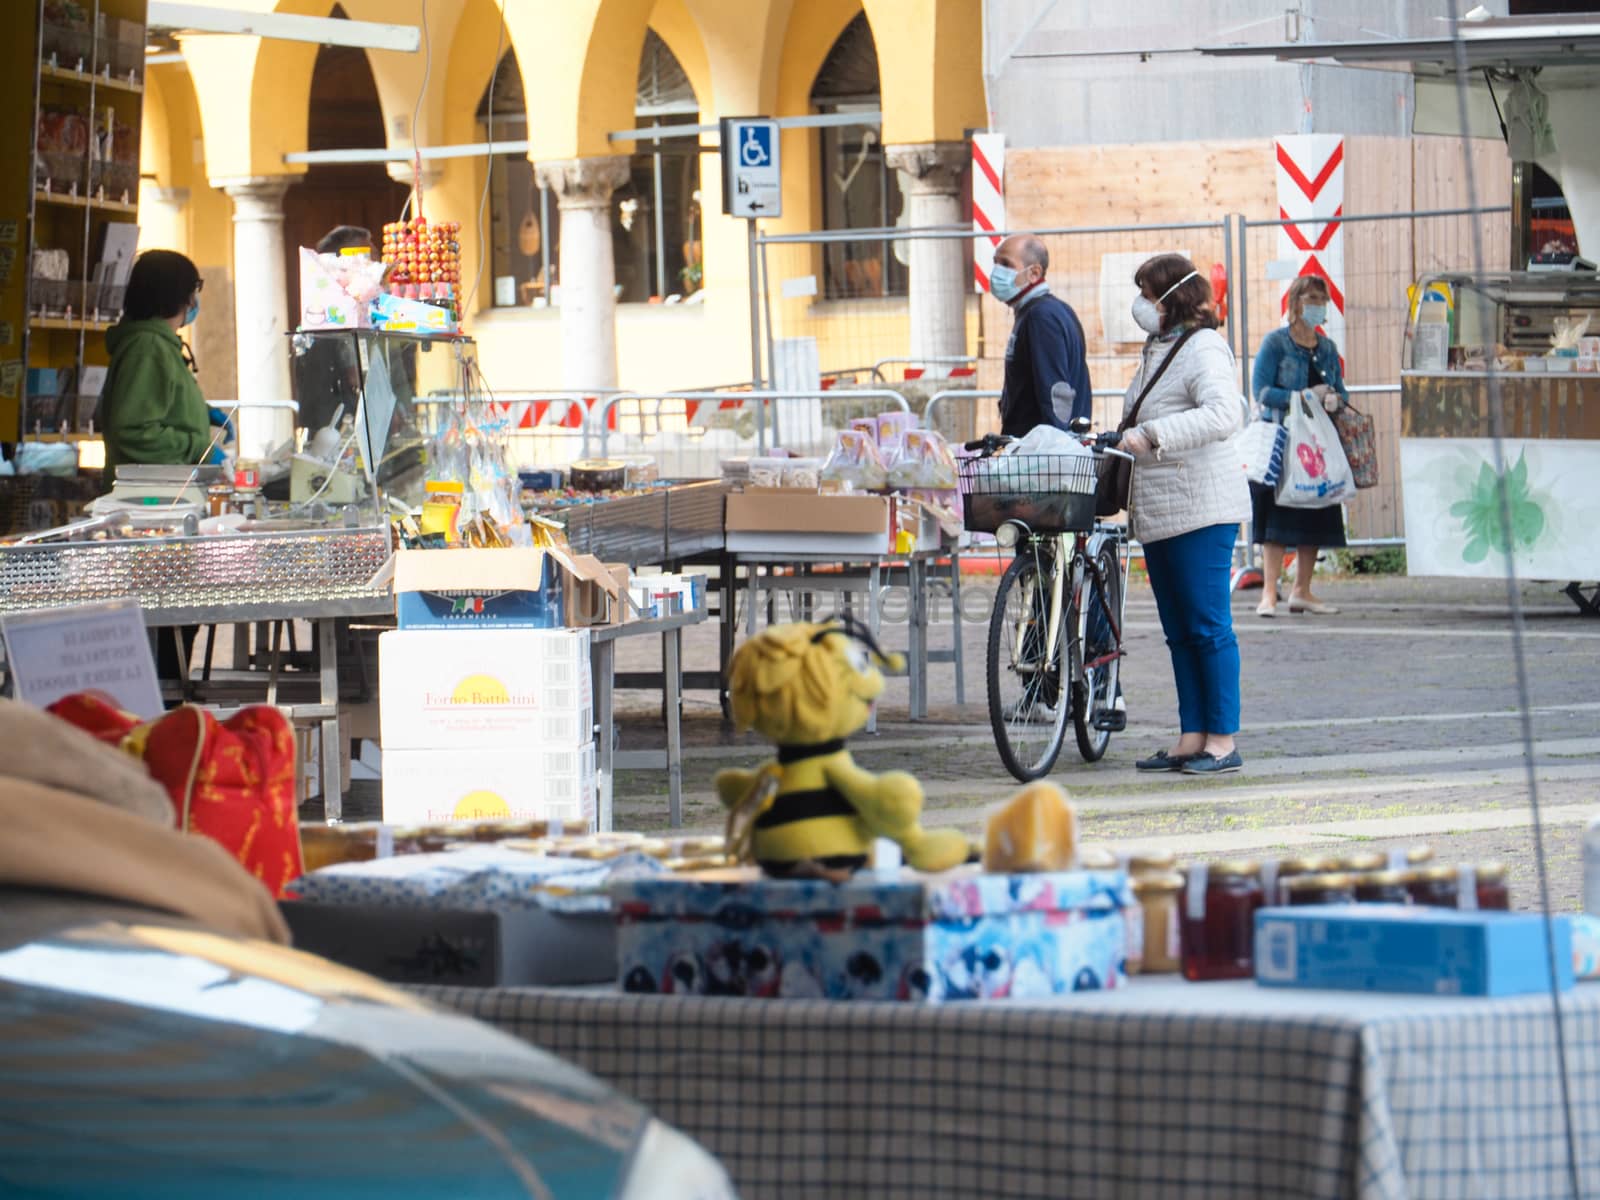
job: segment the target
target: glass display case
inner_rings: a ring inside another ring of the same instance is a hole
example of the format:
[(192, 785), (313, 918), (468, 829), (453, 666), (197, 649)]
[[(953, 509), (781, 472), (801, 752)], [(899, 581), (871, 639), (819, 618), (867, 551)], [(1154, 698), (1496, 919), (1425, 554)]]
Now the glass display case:
[(1490, 274), (1459, 273), (1426, 276), (1415, 293), (1404, 344), (1401, 387), (1401, 466), (1408, 573), (1423, 576), (1503, 577), (1510, 565), (1520, 579), (1564, 582), (1581, 607), (1592, 608), (1592, 588), (1579, 585), (1600, 578), (1600, 470), (1600, 280), (1592, 273), (1563, 270)]
[(389, 496), (415, 508), (421, 504), (424, 489), (427, 440), (433, 432), (434, 405), (418, 398), (437, 390), (464, 391), (465, 373), (476, 349), (471, 339), (432, 337), (375, 330), (325, 330), (292, 334), (293, 371), (299, 406), (291, 496), (300, 501), (319, 487), (342, 492), (358, 488), (365, 497)]

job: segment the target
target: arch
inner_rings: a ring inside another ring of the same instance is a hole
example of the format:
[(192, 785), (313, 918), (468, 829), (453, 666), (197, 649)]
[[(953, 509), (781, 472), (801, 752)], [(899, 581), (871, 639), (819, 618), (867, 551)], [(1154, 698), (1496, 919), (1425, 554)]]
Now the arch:
[(968, 129), (982, 126), (986, 119), (982, 79), (982, 0), (864, 0), (864, 7), (878, 45), (895, 47), (880, 63), (884, 111), (883, 138), (887, 145), (962, 140)]
[(664, 42), (685, 73), (702, 113), (708, 113), (713, 96), (712, 78), (709, 57), (697, 23), (683, 0), (657, 0), (649, 15), (648, 26)]
[[(529, 112), (538, 118), (530, 121), (530, 157), (541, 162), (615, 154), (616, 148), (607, 137), (611, 131), (632, 127), (636, 74), (653, 0), (565, 0), (555, 5), (511, 4), (505, 10), (505, 24), (521, 61), (540, 63), (541, 69), (525, 80)], [(553, 58), (545, 51), (552, 46), (566, 49), (569, 56)]]

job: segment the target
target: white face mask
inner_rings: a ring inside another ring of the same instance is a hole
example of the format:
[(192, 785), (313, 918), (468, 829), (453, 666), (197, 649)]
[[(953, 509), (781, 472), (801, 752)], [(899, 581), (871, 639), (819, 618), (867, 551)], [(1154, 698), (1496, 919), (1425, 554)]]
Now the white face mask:
[(1190, 272), (1171, 286), (1155, 301), (1148, 300), (1142, 293), (1135, 298), (1131, 307), (1131, 314), (1136, 324), (1149, 335), (1160, 334), (1162, 315), (1157, 307), (1180, 286), (1190, 279), (1198, 277), (1198, 269)]

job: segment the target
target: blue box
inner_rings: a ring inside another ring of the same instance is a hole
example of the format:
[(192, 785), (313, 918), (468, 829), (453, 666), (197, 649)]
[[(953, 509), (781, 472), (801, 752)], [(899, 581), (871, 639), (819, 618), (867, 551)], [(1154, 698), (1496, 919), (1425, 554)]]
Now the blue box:
[(402, 550), (395, 555), (395, 582), (397, 624), (400, 629), (433, 629), (446, 628), (547, 629), (565, 626), (563, 565), (552, 552), (530, 549), (447, 549), (443, 550)]
[(967, 999), (1031, 998), (1126, 985), (1126, 949), (1137, 908), (1122, 872), (1076, 872), (1028, 875), (985, 875), (968, 868), (936, 876), (861, 872), (845, 883), (763, 878), (752, 867), (686, 876), (619, 880), (611, 887), (618, 932), (619, 985), (626, 991), (772, 997), (938, 1002)]
[(30, 397), (51, 397), (60, 394), (60, 383), (59, 372), (53, 368), (29, 367), (26, 372), (26, 394)]
[[(1445, 995), (1500, 996), (1549, 991), (1549, 973), (1543, 915), (1458, 910), (1420, 906), (1350, 905), (1261, 909), (1255, 916), (1256, 979), (1259, 985)], [(1558, 987), (1565, 992), (1573, 986), (1572, 932), (1568, 917), (1553, 917)]]

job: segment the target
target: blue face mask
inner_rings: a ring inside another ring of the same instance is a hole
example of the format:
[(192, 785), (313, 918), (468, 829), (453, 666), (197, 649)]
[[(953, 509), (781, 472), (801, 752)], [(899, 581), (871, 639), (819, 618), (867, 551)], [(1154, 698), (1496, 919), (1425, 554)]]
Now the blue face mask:
[(191, 302), (185, 314), (184, 325), (191, 325), (197, 320), (200, 310), (200, 302), (197, 296)]
[(1327, 305), (1304, 305), (1301, 312), (1302, 319), (1307, 325), (1314, 328), (1323, 325), (1327, 318)]
[(1000, 302), (1008, 303), (1016, 298), (1022, 290), (1017, 283), (1018, 272), (1013, 268), (996, 263), (992, 268), (990, 275), (990, 292)]

